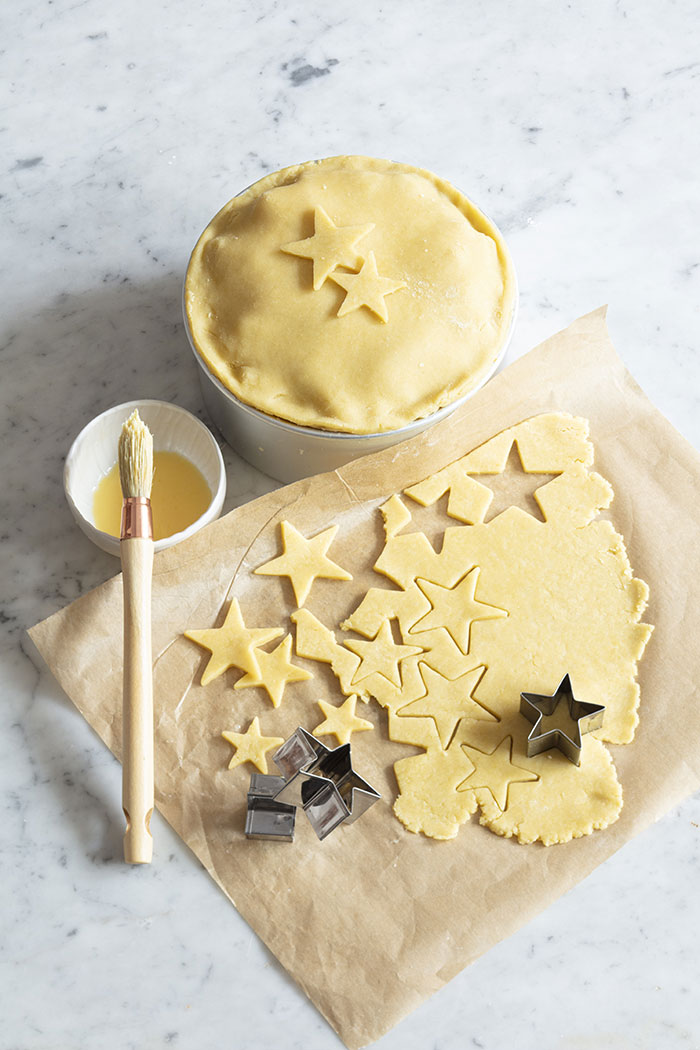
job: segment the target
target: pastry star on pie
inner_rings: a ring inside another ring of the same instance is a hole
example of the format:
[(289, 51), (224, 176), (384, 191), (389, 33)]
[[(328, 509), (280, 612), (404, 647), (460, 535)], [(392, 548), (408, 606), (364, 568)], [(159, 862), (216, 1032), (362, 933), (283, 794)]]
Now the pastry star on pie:
[(352, 580), (352, 575), (325, 555), (338, 531), (338, 526), (334, 525), (308, 540), (290, 522), (284, 521), (280, 525), (284, 553), (254, 570), (257, 575), (271, 575), (288, 576), (292, 584), (298, 607), (303, 605), (316, 578), (323, 578), (341, 580)]
[(202, 675), (201, 684), (206, 685), (232, 667), (257, 676), (260, 672), (255, 649), (283, 633), (281, 628), (250, 629), (245, 626), (237, 599), (231, 601), (223, 626), (216, 628), (184, 631), (184, 636), (211, 652), (211, 657)]
[(355, 712), (357, 696), (353, 693), (338, 707), (322, 700), (317, 701), (319, 706), (325, 716), (325, 720), (314, 729), (313, 735), (317, 737), (323, 735), (335, 735), (339, 745), (349, 744), (352, 732), (366, 731), (374, 728), (371, 721), (356, 716)]
[(239, 689), (249, 687), (263, 687), (267, 692), (274, 707), (278, 707), (282, 699), (286, 685), (292, 683), (306, 680), (312, 677), (311, 673), (290, 661), (292, 640), (291, 635), (287, 635), (279, 645), (271, 652), (257, 650), (256, 657), (261, 672), (257, 675), (249, 672), (235, 683), (234, 688)]
[(283, 245), (280, 250), (284, 253), (313, 260), (313, 288), (316, 292), (339, 265), (354, 270), (361, 261), (355, 250), (357, 243), (375, 228), (373, 223), (340, 227), (336, 226), (321, 206), (316, 206), (314, 212), (314, 233), (312, 237)]
[(228, 741), (236, 750), (227, 768), (232, 769), (247, 761), (256, 766), (261, 773), (267, 774), (266, 752), (274, 747), (279, 747), (284, 742), (284, 738), (266, 737), (261, 734), (257, 715), (249, 725), (245, 733), (239, 733), (228, 731), (222, 733), (222, 737)]
[(393, 640), (389, 619), (385, 620), (373, 640), (349, 640), (344, 643), (350, 650), (362, 658), (353, 678), (352, 684), (358, 683), (374, 672), (381, 674), (400, 689), (401, 683), (399, 663), (409, 656), (417, 654), (423, 651), (421, 647), (397, 644)]
[(406, 287), (406, 283), (379, 275), (374, 252), (370, 251), (358, 273), (333, 273), (330, 278), (347, 292), (346, 296), (338, 311), (337, 316), (341, 317), (355, 310), (366, 307), (384, 323), (388, 323), (388, 312), (384, 296)]
[(425, 579), (417, 579), (416, 583), (431, 603), (432, 609), (421, 618), (410, 630), (411, 634), (417, 633), (441, 626), (447, 629), (464, 654), (469, 652), (471, 625), (475, 621), (508, 617), (507, 611), (480, 601), (474, 597), (480, 571), (479, 567), (475, 566), (450, 589)]

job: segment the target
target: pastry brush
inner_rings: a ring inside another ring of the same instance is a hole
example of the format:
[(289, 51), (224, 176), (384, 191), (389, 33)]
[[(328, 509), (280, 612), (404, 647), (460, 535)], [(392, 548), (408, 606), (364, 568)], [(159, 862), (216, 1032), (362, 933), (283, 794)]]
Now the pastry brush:
[(152, 517), (150, 500), (153, 474), (153, 437), (135, 410), (123, 425), (119, 441), (119, 471), (123, 498), (120, 537), (120, 548), (123, 577), (124, 633), (122, 766), (123, 770), (122, 795), (126, 826), (124, 838), (124, 860), (131, 864), (148, 863), (152, 860), (152, 840), (150, 822), (154, 804), (154, 746), (151, 624), (151, 585), (154, 547)]

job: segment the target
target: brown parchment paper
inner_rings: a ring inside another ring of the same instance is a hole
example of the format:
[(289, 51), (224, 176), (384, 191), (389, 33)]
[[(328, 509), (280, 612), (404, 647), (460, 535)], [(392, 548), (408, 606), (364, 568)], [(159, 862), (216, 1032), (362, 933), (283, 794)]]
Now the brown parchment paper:
[[(158, 808), (351, 1049), (369, 1044), (481, 954), (521, 926), (700, 784), (700, 546), (697, 529), (700, 457), (649, 402), (614, 353), (602, 309), (580, 319), (505, 370), (449, 419), (407, 443), (355, 462), (334, 473), (298, 482), (239, 508), (184, 543), (156, 556), (153, 586), (154, 677), (156, 708), (156, 797)], [(358, 771), (382, 792), (382, 799), (356, 825), (338, 830), (321, 844), (300, 814), (295, 845), (247, 841), (242, 831), (250, 766), (226, 770), (233, 749), (219, 736), (224, 729), (242, 730), (257, 713), (263, 734), (286, 737), (300, 724), (312, 730), (322, 719), (317, 698), (341, 699), (337, 684), (327, 666), (301, 660), (315, 678), (288, 687), (281, 708), (274, 709), (261, 689), (233, 690), (234, 671), (203, 689), (198, 682), (208, 654), (182, 637), (184, 629), (221, 623), (228, 598), (238, 597), (247, 626), (292, 628), (288, 616), (295, 607), (288, 579), (253, 576), (250, 570), (279, 553), (279, 521), (287, 517), (307, 536), (336, 521), (341, 527), (330, 554), (355, 575), (352, 582), (316, 581), (306, 606), (330, 628), (349, 614), (370, 585), (390, 585), (370, 569), (384, 544), (378, 505), (392, 493), (422, 479), (501, 430), (540, 412), (564, 410), (590, 419), (597, 468), (616, 489), (611, 518), (625, 538), (634, 572), (650, 584), (651, 602), (644, 619), (656, 626), (640, 666), (641, 722), (633, 745), (611, 748), (626, 798), (620, 820), (608, 829), (558, 847), (524, 846), (495, 836), (472, 819), (453, 841), (437, 842), (407, 832), (391, 813), (396, 791), (392, 762), (415, 751), (387, 740), (384, 714), (373, 702), (357, 712), (374, 720), (375, 730), (353, 736), (353, 758)], [(118, 576), (30, 630), (31, 637), (67, 694), (116, 756), (120, 754), (122, 580)], [(346, 980), (351, 955), (353, 980)]]

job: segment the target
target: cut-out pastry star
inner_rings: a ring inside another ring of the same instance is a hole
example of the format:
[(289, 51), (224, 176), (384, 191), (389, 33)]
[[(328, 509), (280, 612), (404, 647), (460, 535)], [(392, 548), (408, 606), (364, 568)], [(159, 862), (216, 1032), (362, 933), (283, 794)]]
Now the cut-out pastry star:
[(521, 693), (521, 713), (533, 724), (527, 739), (527, 753), (529, 758), (552, 748), (557, 748), (575, 765), (580, 765), (582, 745), (582, 735), (602, 727), (605, 707), (577, 700), (574, 696), (568, 673), (562, 680), (554, 694), (548, 695)]
[(447, 748), (453, 736), (457, 725), (462, 718), (470, 718), (497, 721), (496, 717), (473, 698), (472, 694), (487, 669), (485, 665), (481, 665), (453, 680), (449, 680), (421, 662), (420, 671), (426, 690), (425, 695), (409, 703), (397, 711), (397, 715), (409, 717), (430, 717), (435, 723), (443, 750)]
[(324, 735), (334, 735), (340, 745), (349, 743), (353, 732), (373, 730), (373, 723), (356, 715), (355, 711), (357, 700), (357, 695), (353, 694), (346, 699), (339, 707), (319, 699), (318, 704), (325, 716), (325, 720), (314, 729), (313, 735), (317, 737)]
[(340, 227), (335, 225), (321, 205), (314, 209), (314, 235), (308, 238), (283, 245), (280, 250), (284, 253), (312, 260), (313, 264), (313, 290), (319, 290), (338, 265), (354, 270), (360, 262), (355, 248), (359, 241), (374, 229), (375, 223)]
[(311, 678), (312, 674), (291, 661), (292, 636), (288, 634), (278, 646), (270, 653), (260, 649), (255, 653), (260, 671), (258, 675), (249, 672), (235, 683), (234, 688), (239, 689), (249, 687), (263, 687), (267, 692), (274, 707), (279, 707), (286, 685), (292, 683), (306, 680)]
[(344, 645), (361, 658), (361, 662), (354, 675), (351, 684), (356, 684), (375, 672), (382, 675), (398, 688), (401, 688), (400, 662), (409, 656), (417, 654), (423, 651), (421, 647), (394, 643), (389, 620), (385, 620), (382, 624), (373, 640), (347, 640)]
[(273, 748), (277, 748), (284, 742), (284, 738), (266, 737), (261, 734), (257, 715), (249, 725), (245, 733), (238, 733), (231, 731), (226, 731), (221, 734), (236, 750), (227, 768), (232, 769), (246, 762), (250, 762), (257, 767), (261, 773), (267, 774), (267, 767), (266, 752)]
[(347, 292), (346, 296), (338, 311), (337, 316), (341, 317), (355, 310), (366, 307), (384, 323), (388, 323), (388, 312), (384, 296), (406, 287), (406, 283), (379, 275), (374, 253), (370, 250), (358, 273), (333, 273), (330, 278)]
[(448, 588), (424, 579), (416, 579), (417, 585), (431, 603), (432, 609), (412, 626), (409, 633), (412, 634), (438, 627), (445, 627), (465, 655), (469, 652), (471, 625), (476, 621), (508, 617), (508, 611), (477, 600), (475, 594), (480, 572), (479, 566), (475, 566), (460, 580), (453, 587)]
[(537, 774), (512, 762), (512, 737), (508, 736), (491, 752), (485, 752), (463, 743), (461, 748), (476, 768), (457, 786), (457, 790), (475, 790), (480, 788), (488, 790), (501, 811), (506, 811), (510, 785), (514, 783), (523, 783), (540, 780)]
[(286, 576), (291, 580), (298, 608), (303, 605), (316, 578), (323, 578), (341, 580), (352, 580), (352, 575), (325, 555), (328, 550), (338, 530), (338, 525), (333, 525), (308, 540), (289, 522), (283, 521), (280, 526), (284, 553), (254, 570), (256, 574)]
[(184, 631), (186, 637), (211, 652), (211, 657), (202, 675), (201, 684), (206, 685), (232, 667), (257, 676), (260, 672), (257, 657), (256, 647), (276, 638), (284, 632), (281, 628), (250, 629), (245, 626), (237, 599), (233, 598), (222, 626), (218, 628)]

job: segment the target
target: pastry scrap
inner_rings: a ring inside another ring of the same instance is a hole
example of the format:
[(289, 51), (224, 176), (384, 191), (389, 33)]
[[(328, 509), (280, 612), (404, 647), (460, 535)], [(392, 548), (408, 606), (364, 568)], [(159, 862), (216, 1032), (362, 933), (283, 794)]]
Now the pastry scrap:
[(257, 677), (261, 674), (258, 659), (258, 647), (278, 637), (283, 633), (282, 628), (250, 629), (245, 626), (237, 599), (233, 598), (231, 602), (222, 626), (218, 628), (188, 630), (184, 632), (186, 637), (211, 652), (211, 656), (202, 675), (201, 684), (205, 686), (230, 668), (235, 668)]
[(224, 731), (221, 736), (234, 747), (235, 752), (230, 761), (228, 768), (233, 769), (246, 762), (253, 764), (261, 773), (266, 774), (268, 770), (266, 756), (267, 751), (273, 748), (279, 748), (284, 742), (284, 738), (266, 737), (261, 734), (257, 715), (252, 720), (245, 733), (238, 733), (231, 731)]
[(248, 672), (235, 683), (234, 688), (261, 687), (265, 689), (274, 707), (279, 707), (286, 685), (310, 679), (312, 674), (291, 661), (292, 636), (288, 634), (277, 647), (270, 652), (260, 649), (255, 651), (259, 670), (258, 675)]
[[(387, 711), (390, 738), (424, 748), (424, 754), (399, 760), (395, 767), (399, 791), (394, 811), (409, 830), (440, 839), (452, 838), (470, 815), (480, 809), (480, 822), (496, 833), (526, 842), (560, 843), (610, 825), (621, 812), (622, 793), (606, 743), (631, 743), (638, 720), (637, 665), (653, 628), (640, 620), (649, 598), (646, 583), (633, 577), (621, 535), (597, 514), (612, 502), (612, 488), (592, 467), (593, 453), (586, 420), (551, 412), (506, 429), (471, 452), (384, 504), (386, 544), (374, 567), (390, 584), (370, 589), (341, 628), (363, 636), (340, 643), (331, 630), (303, 610), (296, 614), (298, 653), (330, 663), (344, 693), (374, 697)], [(520, 692), (551, 694), (567, 672), (578, 700), (606, 706), (603, 727), (583, 736), (581, 762), (578, 768), (556, 749), (528, 758), (526, 741), (531, 725), (520, 713)], [(543, 521), (514, 504), (486, 521), (492, 497), (486, 477), (502, 472), (515, 445), (524, 472), (551, 476), (536, 489)], [(460, 523), (446, 529), (439, 554), (421, 533), (405, 533), (411, 522), (410, 501), (431, 505), (448, 492), (448, 513)], [(397, 623), (400, 642), (391, 638), (390, 621)], [(349, 664), (348, 649), (362, 659)]]
[(340, 745), (349, 744), (352, 732), (359, 732), (373, 730), (373, 725), (371, 721), (356, 716), (355, 711), (357, 700), (357, 695), (352, 693), (339, 707), (319, 699), (318, 704), (326, 719), (313, 730), (313, 736), (334, 735)]
[(327, 557), (327, 552), (338, 530), (338, 526), (334, 525), (313, 537), (306, 539), (290, 522), (282, 521), (280, 527), (283, 549), (283, 554), (254, 570), (257, 575), (268, 575), (287, 576), (291, 582), (298, 607), (303, 606), (309, 594), (314, 581), (318, 578), (341, 580), (352, 580), (351, 574)]

